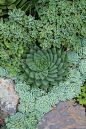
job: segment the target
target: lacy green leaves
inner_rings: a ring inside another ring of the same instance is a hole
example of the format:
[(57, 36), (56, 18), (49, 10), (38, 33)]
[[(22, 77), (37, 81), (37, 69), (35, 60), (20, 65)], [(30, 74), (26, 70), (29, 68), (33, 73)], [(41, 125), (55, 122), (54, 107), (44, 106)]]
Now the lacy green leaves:
[(77, 102), (78, 100), (79, 104), (81, 104), (85, 106), (86, 104), (86, 86), (85, 84), (82, 88), (81, 86), (81, 91), (77, 97)]
[(68, 66), (66, 54), (63, 50), (55, 49), (57, 48), (48, 49), (47, 51), (39, 48), (40, 47), (34, 47), (34, 49), (33, 49), (28, 52), (29, 54), (24, 55), (27, 57), (25, 57), (23, 67), (24, 71), (24, 75), (23, 75), (26, 79), (28, 83), (38, 87), (46, 89), (52, 86), (53, 85), (58, 85), (58, 82), (62, 80), (64, 80), (65, 77), (68, 73)]

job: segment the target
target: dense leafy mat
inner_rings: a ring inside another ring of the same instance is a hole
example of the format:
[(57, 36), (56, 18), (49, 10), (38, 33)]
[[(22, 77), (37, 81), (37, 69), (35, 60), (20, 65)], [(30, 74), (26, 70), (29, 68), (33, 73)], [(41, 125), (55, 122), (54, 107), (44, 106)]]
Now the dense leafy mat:
[[(83, 50), (84, 46), (82, 46), (80, 52), (80, 55), (79, 53), (75, 53), (72, 51), (68, 51), (67, 54), (69, 60), (68, 61), (68, 62), (72, 61), (71, 66), (73, 66), (69, 68), (69, 75), (67, 75), (67, 79), (64, 81), (60, 83), (58, 83), (58, 85), (53, 86), (50, 92), (47, 93), (45, 90), (42, 90), (38, 88), (35, 88), (31, 89), (29, 84), (28, 86), (24, 81), (23, 83), (21, 76), (19, 76), (13, 77), (13, 80), (15, 80), (15, 89), (18, 93), (20, 98), (20, 102), (18, 106), (18, 112), (13, 116), (9, 117), (5, 119), (7, 129), (15, 129), (13, 128), (20, 129), (35, 129), (38, 122), (40, 121), (44, 114), (51, 110), (55, 105), (56, 104), (60, 102), (58, 101), (65, 101), (76, 97), (81, 91), (81, 86), (83, 86), (83, 82), (85, 82), (86, 78), (85, 73), (82, 72), (84, 68), (80, 69), (79, 62), (85, 59), (85, 53), (83, 58), (83, 54), (81, 52)], [(9, 77), (9, 72), (1, 67), (0, 68), (0, 76), (5, 77)], [(81, 102), (83, 98), (80, 97), (80, 102)], [(83, 96), (84, 94), (85, 93), (83, 89)], [(75, 57), (75, 59), (73, 58), (72, 57)], [(83, 103), (84, 102), (80, 103), (83, 104)], [(76, 56), (74, 56), (75, 54)], [(83, 52), (84, 54), (84, 51)], [(77, 60), (76, 58), (77, 57)], [(71, 61), (70, 59), (71, 58)]]
[[(11, 0), (13, 1), (7, 0), (9, 1), (0, 1), (0, 17), (8, 13), (9, 17), (1, 18), (0, 21), (0, 77), (11, 77), (15, 82), (15, 90), (19, 93), (20, 101), (18, 107), (18, 111), (15, 115), (5, 119), (7, 129), (35, 129), (36, 125), (40, 121), (44, 114), (51, 110), (53, 106), (61, 101), (65, 101), (73, 98), (78, 95), (77, 100), (81, 104), (85, 104), (86, 98), (86, 88), (85, 84), (86, 78), (86, 19), (86, 0), (73, 0), (75, 1), (69, 0), (34, 0), (30, 1), (24, 0)], [(25, 12), (29, 11), (29, 14), (33, 14), (34, 16), (31, 15), (27, 16)], [(14, 8), (14, 6), (15, 10), (7, 12)], [(19, 8), (18, 11), (16, 8)], [(26, 73), (23, 75), (21, 74)]]
[[(47, 10), (45, 11), (41, 15), (41, 8), (37, 8), (40, 15), (40, 19), (35, 19), (35, 17), (31, 16), (32, 15), (27, 16), (24, 11), (18, 10), (9, 11), (9, 18), (6, 20), (0, 20), (0, 64), (1, 66), (7, 68), (10, 72), (11, 70), (11, 76), (14, 76), (21, 72), (21, 68), (22, 62), (21, 63), (22, 55), (25, 54), (28, 49), (32, 48), (37, 45), (38, 46), (46, 50), (49, 48), (51, 49), (53, 47), (59, 48), (59, 49), (63, 47), (69, 49), (71, 49), (77, 52), (79, 52), (79, 51), (81, 47), (81, 40), (86, 37), (86, 33), (85, 14), (86, 0), (75, 2), (69, 1), (65, 2), (65, 0), (61, 2), (62, 1), (57, 0), (53, 2), (54, 1), (50, 0), (50, 3), (48, 0), (48, 7), (46, 7), (46, 4), (39, 6), (43, 6), (42, 10), (43, 9)], [(38, 6), (40, 4), (39, 2)], [(86, 47), (84, 48), (85, 50), (86, 48)]]
[(30, 15), (31, 11), (35, 6), (37, 0), (28, 0), (30, 1), (26, 0), (0, 0), (0, 17), (1, 17), (8, 14), (8, 10), (12, 10), (18, 8), (16, 9), (21, 8), (21, 10), (24, 10), (25, 12), (29, 12)]

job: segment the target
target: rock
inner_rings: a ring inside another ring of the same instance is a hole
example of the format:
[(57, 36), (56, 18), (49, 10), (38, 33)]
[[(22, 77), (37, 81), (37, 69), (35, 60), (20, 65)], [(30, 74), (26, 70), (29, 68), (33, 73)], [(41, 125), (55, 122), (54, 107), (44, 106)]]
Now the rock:
[(0, 78), (0, 106), (1, 110), (2, 110), (8, 114), (10, 115), (14, 115), (16, 112), (16, 110), (19, 98), (17, 93), (14, 89), (14, 82), (10, 79)]

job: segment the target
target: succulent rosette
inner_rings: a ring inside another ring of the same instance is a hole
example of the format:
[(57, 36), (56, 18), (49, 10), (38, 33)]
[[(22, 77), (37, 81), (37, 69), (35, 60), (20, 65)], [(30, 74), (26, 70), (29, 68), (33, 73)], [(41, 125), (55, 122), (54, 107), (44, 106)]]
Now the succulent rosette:
[(41, 49), (38, 47), (34, 47), (34, 49), (30, 49), (29, 54), (27, 54), (23, 57), (25, 57), (24, 62), (23, 68), (24, 70), (24, 79), (25, 77), (29, 85), (30, 84), (34, 85), (38, 87), (43, 87), (43, 89), (47, 89), (49, 87), (54, 85), (58, 85), (58, 82), (64, 79), (68, 72), (68, 68), (67, 57), (65, 51), (58, 49), (54, 48), (46, 50)]

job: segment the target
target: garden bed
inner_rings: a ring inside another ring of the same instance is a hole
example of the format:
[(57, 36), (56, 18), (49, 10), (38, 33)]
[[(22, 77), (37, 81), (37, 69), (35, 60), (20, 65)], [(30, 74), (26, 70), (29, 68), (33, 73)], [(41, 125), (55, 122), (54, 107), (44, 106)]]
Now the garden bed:
[[(16, 0), (12, 2), (0, 1), (0, 17), (1, 15), (0, 24), (0, 77), (7, 79), (9, 78), (13, 80), (15, 85), (14, 86), (16, 92), (18, 93), (19, 97), (18, 109), (15, 115), (8, 117), (6, 117), (4, 122), (4, 115), (0, 116), (0, 120), (2, 128), (12, 129), (16, 128), (21, 129), (35, 129), (37, 125), (41, 120), (46, 113), (50, 111), (50, 112), (54, 111), (53, 107), (56, 108), (56, 104), (65, 103), (69, 100), (70, 101), (74, 99), (76, 100), (76, 103), (80, 104), (80, 112), (82, 108), (86, 109), (86, 0), (62, 0), (64, 1), (56, 0), (29, 0), (31, 1), (24, 0), (20, 0), (17, 2)], [(11, 89), (13, 93), (15, 91), (10, 87), (9, 91)], [(72, 123), (74, 121), (71, 117)], [(0, 93), (0, 99), (2, 96)], [(74, 105), (72, 105), (75, 111)]]

